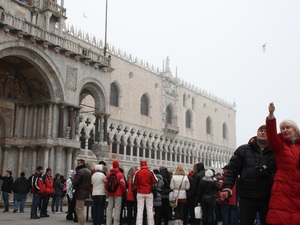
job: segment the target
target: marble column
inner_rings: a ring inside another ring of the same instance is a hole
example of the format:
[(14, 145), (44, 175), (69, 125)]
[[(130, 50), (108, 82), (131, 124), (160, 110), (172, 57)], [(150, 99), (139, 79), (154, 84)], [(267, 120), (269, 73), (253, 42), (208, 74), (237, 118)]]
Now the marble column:
[(62, 104), (61, 103), (59, 110), (59, 126), (58, 124), (59, 128), (58, 137), (61, 138), (65, 137), (64, 136), (64, 114), (65, 106)]
[(107, 142), (107, 135), (108, 137), (107, 133), (108, 119), (109, 115), (105, 115), (104, 117), (103, 130), (103, 141), (106, 142)]
[(73, 136), (74, 132), (75, 124), (74, 109), (73, 107), (70, 107), (69, 112), (69, 119), (70, 135), (70, 139), (73, 139), (74, 135)]
[(44, 166), (43, 164), (44, 168), (45, 169), (49, 167), (49, 160), (50, 156), (49, 158), (50, 153), (50, 149), (53, 147), (49, 146), (45, 146), (43, 147), (44, 151)]
[(56, 146), (55, 149), (56, 149), (55, 160), (56, 168), (55, 166), (56, 170), (56, 173), (60, 173), (64, 172), (62, 170), (62, 151), (63, 147), (61, 146)]
[(33, 111), (32, 116), (32, 137), (35, 138), (36, 138), (37, 134), (37, 116), (38, 118), (37, 113), (38, 109), (37, 105), (34, 105), (32, 108)]
[(2, 168), (2, 172), (6, 171), (7, 169), (8, 154), (8, 148), (11, 148), (11, 146), (4, 146), (2, 150), (3, 150), (3, 157)]
[(50, 151), (50, 154), (49, 167), (53, 169), (54, 168), (55, 156), (55, 151), (54, 147), (51, 147), (49, 151)]
[(31, 170), (33, 173), (36, 172), (37, 164), (37, 151), (36, 146), (32, 146), (30, 147), (32, 154), (32, 168)]
[(27, 136), (27, 131), (29, 118), (28, 117), (29, 106), (27, 105), (25, 105), (24, 113), (23, 122), (23, 137), (26, 138)]
[(117, 147), (116, 151), (117, 150), (116, 152), (117, 156), (117, 160), (121, 159), (120, 158), (120, 141), (116, 141)]
[(72, 161), (73, 155), (72, 156), (73, 152), (73, 148), (68, 148), (67, 151), (67, 159), (66, 170), (66, 174), (68, 174), (69, 170), (72, 169), (73, 169), (73, 165)]
[(19, 131), (19, 121), (20, 117), (19, 115), (20, 105), (16, 104), (15, 105), (15, 114), (14, 118), (15, 116), (14, 121), (14, 132), (13, 136), (16, 137), (20, 136), (19, 135), (18, 133)]
[(22, 172), (23, 166), (23, 162), (24, 150), (24, 146), (18, 146), (19, 153), (18, 156), (18, 169), (17, 171), (18, 175)]
[(41, 116), (40, 127), (40, 132), (39, 136), (41, 137), (45, 137), (45, 105), (43, 105), (45, 104), (41, 105), (41, 110), (40, 115), (41, 113), (40, 118)]
[(133, 148), (134, 144), (130, 142), (130, 161), (133, 162)]
[(45, 27), (46, 31), (49, 31), (50, 23), (50, 19), (52, 15), (52, 13), (48, 11), (49, 12), (45, 12)]
[(52, 132), (53, 118), (53, 103), (49, 103), (48, 106), (48, 118), (47, 133), (47, 137), (49, 138), (53, 136)]

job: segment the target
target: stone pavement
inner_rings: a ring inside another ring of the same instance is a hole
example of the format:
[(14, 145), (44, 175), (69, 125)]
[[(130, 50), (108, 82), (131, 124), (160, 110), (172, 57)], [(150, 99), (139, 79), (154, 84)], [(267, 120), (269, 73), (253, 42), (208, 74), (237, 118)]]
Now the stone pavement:
[[(46, 218), (36, 219), (30, 219), (30, 208), (28, 207), (25, 208), (25, 212), (23, 213), (18, 213), (20, 212), (12, 213), (13, 209), (11, 207), (9, 213), (2, 213), (3, 209), (4, 208), (0, 208), (1, 212), (0, 213), (0, 225), (33, 225), (37, 224), (50, 225), (60, 225), (64, 224), (65, 225), (70, 224), (68, 225), (79, 224), (72, 221), (70, 221), (66, 220), (66, 214), (67, 208), (65, 205), (61, 214), (57, 214), (49, 213), (50, 217)], [(91, 225), (93, 224), (89, 214), (89, 221), (86, 222), (86, 225)], [(170, 220), (169, 225), (173, 225), (175, 221), (171, 221)], [(86, 209), (85, 212), (86, 214)]]

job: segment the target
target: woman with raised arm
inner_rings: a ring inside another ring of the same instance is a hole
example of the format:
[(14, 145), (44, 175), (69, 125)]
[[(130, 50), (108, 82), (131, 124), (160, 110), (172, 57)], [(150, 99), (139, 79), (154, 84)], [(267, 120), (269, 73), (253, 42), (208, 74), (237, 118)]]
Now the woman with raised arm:
[(273, 103), (269, 103), (269, 114), (266, 120), (267, 135), (270, 148), (273, 150), (275, 157), (277, 169), (274, 179), (269, 207), (269, 211), (267, 217), (267, 223), (273, 225), (295, 225), (300, 223), (300, 138), (299, 136), (300, 132), (296, 123), (291, 120), (283, 120), (280, 124), (280, 133), (277, 135), (276, 120), (274, 116), (275, 107)]

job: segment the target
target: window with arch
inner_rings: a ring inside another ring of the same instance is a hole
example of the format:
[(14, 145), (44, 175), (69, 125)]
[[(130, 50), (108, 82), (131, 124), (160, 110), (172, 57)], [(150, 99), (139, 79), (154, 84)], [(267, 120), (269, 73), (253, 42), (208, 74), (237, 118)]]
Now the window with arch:
[(192, 128), (192, 115), (190, 111), (191, 110), (187, 110), (186, 112), (185, 119), (186, 128)]
[(183, 106), (186, 107), (186, 105), (187, 97), (185, 93), (183, 95)]
[(192, 99), (192, 109), (195, 110), (196, 101), (194, 97)]
[(168, 124), (172, 124), (172, 118), (173, 114), (171, 105), (168, 105), (166, 109), (166, 116), (165, 120), (166, 118), (166, 123)]
[(211, 134), (212, 136), (212, 121), (210, 117), (209, 116), (206, 120), (206, 132), (207, 134)]
[(110, 105), (118, 107), (119, 105), (119, 91), (116, 83), (115, 82), (111, 84), (110, 89)]
[(149, 102), (148, 98), (146, 94), (143, 94), (142, 98), (141, 96), (141, 101), (140, 110), (142, 115), (150, 116), (149, 115)]
[(222, 129), (223, 139), (228, 139), (228, 128), (226, 123), (223, 123)]

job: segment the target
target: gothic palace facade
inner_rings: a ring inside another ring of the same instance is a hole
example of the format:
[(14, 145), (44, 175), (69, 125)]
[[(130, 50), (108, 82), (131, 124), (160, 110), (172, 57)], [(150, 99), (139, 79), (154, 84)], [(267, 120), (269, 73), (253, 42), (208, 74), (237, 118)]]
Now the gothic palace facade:
[(207, 167), (219, 170), (226, 164), (233, 153), (236, 141), (235, 104), (231, 104), (181, 80), (170, 71), (169, 59), (167, 58), (162, 69), (157, 68), (109, 45), (107, 57), (103, 55), (103, 42), (73, 27), (66, 28), (65, 23), (67, 18), (63, 0), (60, 5), (51, 0), (33, 0), (29, 1), (11, 0), (0, 0), (0, 150), (0, 172), (11, 169), (15, 178), (22, 170), (28, 175), (34, 172), (37, 165), (53, 168), (55, 173), (67, 174), (68, 169), (74, 168), (76, 158), (85, 158), (90, 169), (100, 160), (106, 161), (109, 169), (113, 160), (118, 159), (126, 175), (139, 164), (139, 159), (146, 159), (152, 169), (165, 165), (173, 170), (181, 163), (188, 171), (195, 162), (204, 162)]

